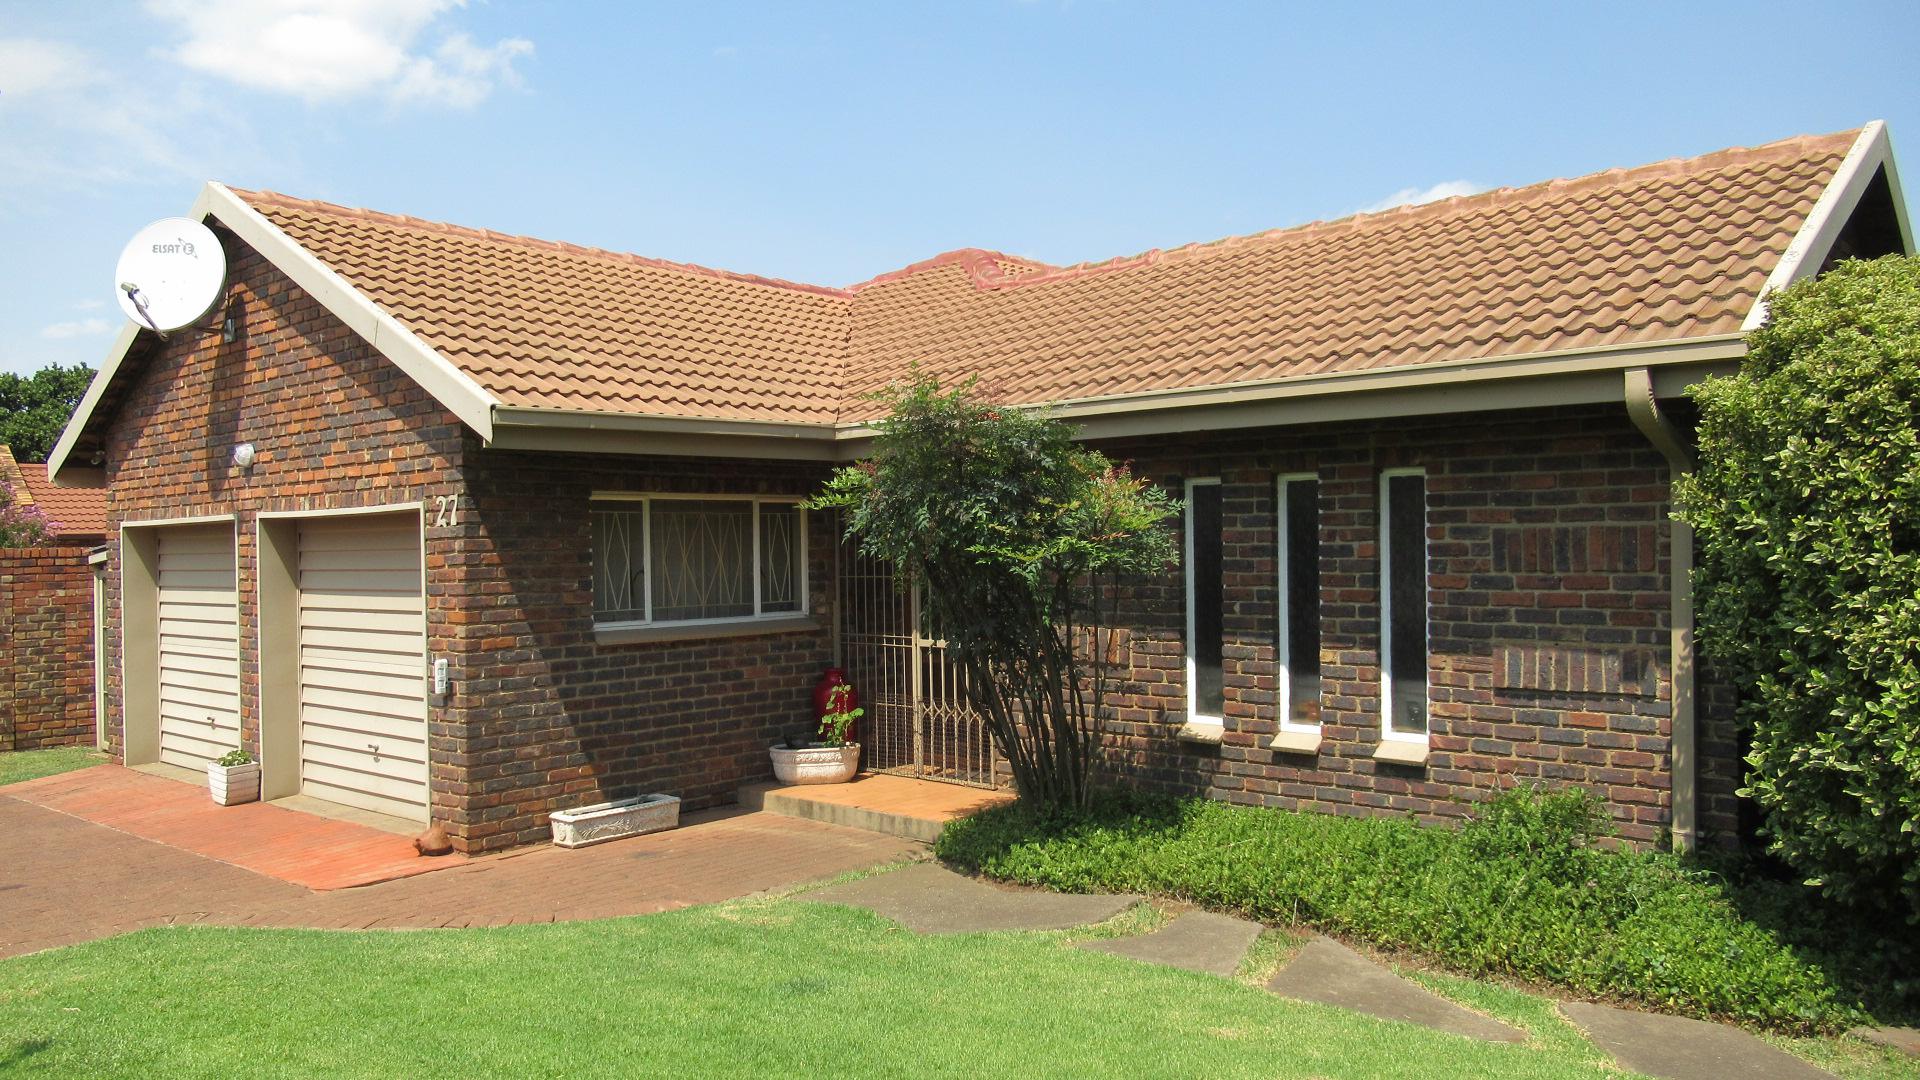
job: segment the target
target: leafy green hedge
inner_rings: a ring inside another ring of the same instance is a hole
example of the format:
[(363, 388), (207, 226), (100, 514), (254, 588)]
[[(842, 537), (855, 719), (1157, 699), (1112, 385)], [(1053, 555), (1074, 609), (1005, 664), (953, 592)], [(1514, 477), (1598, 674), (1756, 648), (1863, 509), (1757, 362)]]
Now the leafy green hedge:
[(1752, 730), (1746, 793), (1763, 809), (1770, 849), (1807, 878), (1856, 903), (1876, 903), (1920, 923), (1920, 660), (1920, 403), (1920, 258), (1850, 261), (1769, 297), (1770, 319), (1748, 338), (1748, 356), (1738, 377), (1712, 380), (1694, 391), (1700, 406), (1700, 468), (1675, 484), (1681, 515), (1695, 529), (1699, 556), (1700, 642), (1741, 693), (1741, 718)]
[(1602, 813), (1585, 793), (1518, 790), (1500, 796), (1458, 831), (1423, 827), (1403, 818), (1351, 818), (1108, 793), (1085, 815), (1044, 815), (1019, 802), (949, 825), (936, 848), (942, 859), (998, 878), (1070, 891), (1139, 891), (1179, 897), (1267, 921), (1305, 924), (1384, 947), (1417, 951), (1468, 974), (1517, 977), (1696, 1017), (1735, 1020), (1791, 1031), (1836, 1030), (1858, 1018), (1823, 971), (1799, 959), (1777, 935), (1740, 917), (1720, 879), (1661, 854), (1608, 850), (1591, 844), (1602, 831)]

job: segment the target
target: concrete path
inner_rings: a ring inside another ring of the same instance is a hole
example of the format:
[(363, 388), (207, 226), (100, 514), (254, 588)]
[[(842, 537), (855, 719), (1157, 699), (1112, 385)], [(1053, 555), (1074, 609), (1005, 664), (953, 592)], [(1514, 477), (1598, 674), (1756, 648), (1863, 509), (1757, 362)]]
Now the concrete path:
[(1127, 957), (1144, 962), (1230, 977), (1237, 972), (1240, 962), (1265, 928), (1259, 923), (1204, 911), (1190, 911), (1181, 914), (1156, 931), (1138, 936), (1080, 942), (1080, 947)]
[(1878, 1045), (1898, 1050), (1915, 1057), (1920, 1057), (1920, 1029), (1909, 1027), (1856, 1027), (1848, 1033), (1853, 1036)]
[(1679, 1017), (1629, 1011), (1586, 1002), (1561, 1002), (1560, 1011), (1602, 1049), (1628, 1069), (1669, 1080), (1722, 1080), (1729, 1077), (1775, 1080), (1833, 1080), (1832, 1075), (1770, 1045), (1739, 1028)]
[(1268, 983), (1268, 990), (1287, 997), (1338, 1006), (1387, 1019), (1417, 1024), (1436, 1030), (1494, 1042), (1525, 1042), (1526, 1034), (1500, 1022), (1461, 1007), (1434, 994), (1331, 939), (1316, 936)]
[(1141, 900), (1138, 896), (1121, 894), (1075, 895), (1033, 891), (1017, 891), (991, 887), (930, 862), (805, 894), (801, 899), (867, 908), (918, 933), (966, 933), (991, 931), (1056, 930), (1105, 921)]
[(473, 860), (445, 870), (364, 887), (319, 892), (11, 798), (0, 787), (0, 958), (152, 926), (198, 924), (354, 929), (486, 926), (634, 915), (714, 902), (807, 882), (921, 853), (925, 848), (911, 841), (785, 817), (725, 810), (689, 814), (679, 829), (571, 851), (543, 845)]

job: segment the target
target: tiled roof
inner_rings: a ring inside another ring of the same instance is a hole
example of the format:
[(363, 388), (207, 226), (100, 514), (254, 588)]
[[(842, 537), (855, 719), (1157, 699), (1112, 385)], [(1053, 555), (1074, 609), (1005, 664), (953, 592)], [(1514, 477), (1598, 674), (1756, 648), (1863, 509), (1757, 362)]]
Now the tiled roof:
[(875, 407), (861, 395), (901, 376), (911, 362), (946, 380), (976, 374), (995, 400), (1025, 404), (1286, 379), (1291, 376), (1734, 334), (1857, 135), (1851, 131), (1741, 149), (1066, 268), (976, 249), (953, 252), (843, 290), (807, 286), (251, 192), (236, 193), (506, 404), (665, 416), (827, 422), (866, 419)]
[(0, 445), (0, 478), (15, 486), (17, 499), (22, 503), (35, 506), (58, 526), (57, 537), (70, 540), (103, 539), (109, 528), (105, 486), (83, 487), (56, 487), (49, 478), (46, 464), (16, 462), (8, 446)]

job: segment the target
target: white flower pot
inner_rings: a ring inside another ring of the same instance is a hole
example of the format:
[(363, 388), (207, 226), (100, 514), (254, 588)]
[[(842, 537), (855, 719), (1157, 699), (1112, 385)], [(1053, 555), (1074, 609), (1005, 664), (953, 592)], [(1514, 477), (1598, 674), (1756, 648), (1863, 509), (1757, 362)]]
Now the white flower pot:
[(776, 778), (781, 784), (802, 785), (842, 783), (851, 779), (857, 771), (861, 744), (851, 743), (838, 747), (819, 745), (796, 749), (780, 745), (769, 747)]
[(207, 764), (208, 787), (215, 804), (225, 806), (256, 801), (260, 795), (260, 763), (254, 762), (232, 766), (223, 766), (214, 761)]
[(662, 794), (650, 794), (551, 813), (549, 820), (554, 843), (560, 847), (575, 848), (655, 831), (677, 827), (681, 802), (680, 798)]

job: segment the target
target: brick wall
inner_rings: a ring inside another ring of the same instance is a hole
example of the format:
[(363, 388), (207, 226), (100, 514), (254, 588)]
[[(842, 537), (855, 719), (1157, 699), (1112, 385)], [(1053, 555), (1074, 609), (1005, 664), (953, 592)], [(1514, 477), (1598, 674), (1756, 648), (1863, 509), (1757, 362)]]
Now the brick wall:
[(93, 579), (85, 547), (0, 549), (0, 751), (29, 750), (94, 741)]
[(732, 802), (743, 783), (772, 778), (767, 746), (809, 721), (812, 686), (833, 657), (830, 621), (833, 542), (825, 515), (809, 515), (810, 607), (820, 625), (811, 631), (621, 645), (597, 644), (593, 628), (589, 500), (595, 491), (725, 494), (808, 495), (827, 475), (822, 467), (680, 459), (602, 457), (481, 451), (466, 469), (478, 527), (451, 553), (473, 608), (466, 638), (454, 645), (459, 682), (455, 718), (469, 732), (464, 757), (450, 761), (469, 805), (468, 841), (479, 850), (542, 839), (549, 810), (653, 791), (680, 795), (689, 808)]
[[(243, 334), (234, 342), (185, 330), (127, 362), (134, 375), (119, 393), (104, 448), (112, 527), (107, 595), (109, 744), (116, 758), (124, 754), (119, 621), (121, 562), (117, 529), (122, 522), (228, 515), (236, 517), (243, 743), (259, 749), (257, 566), (258, 513), (421, 503), (462, 495), (461, 461), (469, 440), (457, 419), (265, 260), (227, 235), (229, 296), (243, 307)], [(425, 535), (428, 639), (436, 649), (465, 635), (459, 596), (447, 587), (445, 567), (464, 529), (428, 527)], [(430, 751), (437, 758), (462, 752), (466, 733), (437, 708), (429, 716)], [(433, 814), (457, 826), (465, 814), (458, 791), (436, 770), (431, 791)], [(249, 471), (232, 465), (233, 446), (242, 441), (256, 446), (256, 461)]]
[[(1647, 843), (1662, 841), (1670, 815), (1667, 472), (1662, 460), (1617, 408), (1592, 408), (1115, 442), (1100, 448), (1177, 493), (1186, 476), (1220, 476), (1223, 496), (1226, 702), (1221, 746), (1180, 743), (1172, 733), (1185, 718), (1183, 586), (1178, 575), (1129, 585), (1131, 670), (1110, 733), (1109, 766), (1146, 786), (1248, 803), (1353, 814), (1409, 812), (1428, 820), (1454, 819), (1499, 788), (1526, 781), (1581, 785), (1603, 798), (1624, 840)], [(1430, 754), (1424, 767), (1393, 765), (1372, 758), (1380, 729), (1378, 494), (1382, 468), (1424, 467), (1428, 487)], [(1319, 476), (1323, 743), (1317, 755), (1268, 750), (1277, 726), (1275, 476), (1306, 472)], [(1729, 832), (1723, 739), (1711, 738), (1703, 833)]]

